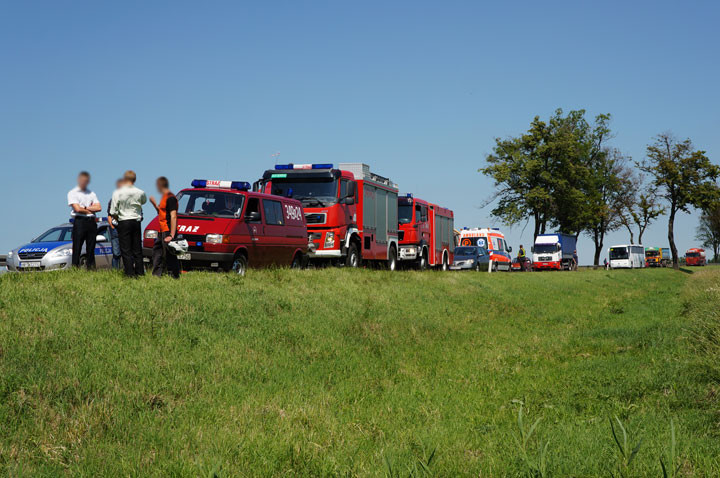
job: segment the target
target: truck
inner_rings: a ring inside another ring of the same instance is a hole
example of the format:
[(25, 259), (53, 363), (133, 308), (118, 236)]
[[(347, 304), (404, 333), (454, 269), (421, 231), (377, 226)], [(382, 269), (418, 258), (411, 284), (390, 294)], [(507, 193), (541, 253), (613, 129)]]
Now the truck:
[(670, 249), (668, 248), (647, 247), (645, 250), (645, 255), (646, 267), (666, 267), (671, 264), (672, 260)]
[(469, 228), (465, 227), (459, 233), (459, 245), (464, 246), (478, 246), (486, 249), (489, 254), (490, 265), (491, 271), (496, 271), (501, 270), (506, 271), (510, 271), (512, 261), (511, 257), (512, 247), (507, 244), (504, 234), (497, 228)]
[(571, 270), (573, 258), (577, 243), (576, 236), (559, 232), (551, 234), (540, 234), (536, 237), (532, 249), (533, 270)]
[(399, 257), (400, 261), (410, 264), (421, 270), (431, 267), (439, 267), (446, 271), (453, 260), (453, 255), (455, 246), (454, 231), (454, 216), (453, 211), (414, 197), (411, 193), (398, 197), (399, 245)]
[(691, 248), (686, 251), (685, 257), (686, 259), (686, 265), (691, 266), (705, 266), (707, 263), (705, 250), (701, 248)]
[(371, 171), (369, 165), (362, 163), (340, 163), (336, 169), (333, 164), (290, 164), (278, 164), (272, 169), (266, 170), (255, 186), (266, 193), (297, 199), (303, 206), (308, 229), (309, 261), (314, 262), (329, 262), (350, 267), (360, 267), (364, 261), (387, 265), (388, 269), (395, 270), (398, 263), (399, 242), (398, 237), (398, 186), (389, 179)]

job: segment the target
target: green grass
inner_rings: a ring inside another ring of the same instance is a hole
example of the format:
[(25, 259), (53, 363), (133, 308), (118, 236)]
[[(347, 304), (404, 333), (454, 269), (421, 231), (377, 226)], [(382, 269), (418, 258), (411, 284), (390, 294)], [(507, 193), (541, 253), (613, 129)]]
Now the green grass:
[[(148, 476), (599, 476), (662, 476), (660, 458), (681, 476), (720, 476), (720, 379), (717, 311), (720, 270), (710, 268), (690, 274), (669, 270), (512, 274), (310, 270), (251, 271), (246, 278), (210, 273), (187, 274), (180, 280), (144, 278), (133, 282), (111, 272), (7, 275), (0, 277), (0, 470), (9, 475)], [(671, 457), (671, 419), (676, 432), (676, 456)], [(628, 456), (639, 442), (640, 447), (628, 464)]]

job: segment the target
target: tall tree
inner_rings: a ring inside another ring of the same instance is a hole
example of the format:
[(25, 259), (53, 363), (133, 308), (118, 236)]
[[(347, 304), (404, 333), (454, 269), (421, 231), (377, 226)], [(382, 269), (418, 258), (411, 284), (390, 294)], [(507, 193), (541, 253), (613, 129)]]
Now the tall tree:
[(652, 177), (652, 184), (658, 189), (658, 193), (669, 205), (668, 232), (668, 239), (673, 258), (673, 268), (679, 268), (678, 251), (675, 243), (674, 230), (674, 224), (676, 216), (679, 211), (689, 212), (691, 207), (702, 208), (706, 207), (720, 196), (720, 192), (716, 182), (720, 172), (720, 168), (710, 162), (704, 151), (696, 150), (690, 140), (678, 141), (669, 133), (663, 133), (656, 137), (655, 142), (647, 147), (647, 159), (639, 166)]
[(696, 239), (700, 241), (704, 247), (712, 248), (713, 252), (713, 262), (720, 262), (720, 203), (716, 203), (707, 208), (700, 217), (700, 222), (696, 230)]
[(643, 236), (648, 226), (665, 212), (665, 208), (661, 206), (654, 186), (645, 183), (642, 176), (634, 174), (631, 169), (626, 168), (627, 181), (632, 185), (626, 192), (624, 196), (621, 200), (621, 214), (619, 219), (623, 226), (627, 229), (630, 236), (630, 243), (635, 244), (634, 227), (638, 228), (638, 244), (643, 244)]
[(586, 204), (585, 209), (588, 213), (586, 233), (593, 241), (595, 248), (593, 265), (598, 267), (602, 251), (606, 234), (621, 227), (621, 222), (624, 201), (627, 195), (632, 193), (634, 185), (630, 178), (629, 170), (626, 166), (627, 159), (617, 150), (606, 150), (593, 156), (591, 167), (592, 176), (588, 183)]

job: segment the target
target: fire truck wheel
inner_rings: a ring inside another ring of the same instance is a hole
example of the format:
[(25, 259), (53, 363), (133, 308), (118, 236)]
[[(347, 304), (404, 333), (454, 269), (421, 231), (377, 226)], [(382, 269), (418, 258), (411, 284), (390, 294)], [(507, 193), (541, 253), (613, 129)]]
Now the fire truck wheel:
[(446, 254), (443, 254), (442, 262), (442, 266), (441, 267), (442, 271), (447, 271), (449, 270), (448, 257)]
[(356, 243), (351, 243), (348, 249), (345, 264), (348, 267), (357, 268), (360, 264), (360, 257), (358, 249)]
[(396, 250), (394, 246), (391, 246), (389, 253), (388, 262), (387, 261), (388, 270), (393, 271), (397, 270), (397, 254)]
[(245, 276), (247, 269), (247, 257), (243, 254), (238, 254), (235, 259), (232, 265), (232, 271), (237, 274), (241, 276)]
[(423, 270), (427, 269), (428, 262), (426, 253), (423, 251), (418, 261), (418, 269), (422, 271)]

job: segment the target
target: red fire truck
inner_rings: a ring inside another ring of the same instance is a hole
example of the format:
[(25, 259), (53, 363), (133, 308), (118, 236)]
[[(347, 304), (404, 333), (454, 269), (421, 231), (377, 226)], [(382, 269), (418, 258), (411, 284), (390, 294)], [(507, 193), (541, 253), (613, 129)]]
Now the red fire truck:
[(413, 262), (417, 268), (422, 270), (430, 266), (439, 266), (445, 271), (453, 261), (453, 255), (455, 246), (454, 231), (454, 213), (450, 210), (414, 197), (410, 194), (398, 198), (399, 242), (399, 260)]
[(396, 270), (398, 253), (397, 186), (389, 179), (371, 172), (368, 165), (361, 163), (340, 163), (336, 169), (330, 164), (283, 164), (265, 172), (258, 186), (263, 192), (298, 199), (303, 205), (308, 226), (309, 256), (312, 261), (328, 260), (351, 267), (358, 267), (364, 261), (384, 262), (390, 270)]
[(685, 257), (686, 259), (686, 265), (691, 266), (706, 266), (707, 262), (705, 250), (701, 248), (691, 248), (686, 251)]
[[(183, 269), (202, 268), (231, 270), (243, 275), (248, 267), (261, 267), (275, 265), (287, 265), (300, 268), (304, 263), (308, 249), (306, 225), (301, 203), (297, 200), (249, 191), (251, 186), (246, 182), (207, 180), (192, 180), (192, 187), (181, 191), (178, 195), (178, 237), (188, 241), (188, 252), (179, 256)], [(146, 262), (150, 261), (155, 240), (158, 236), (159, 225), (157, 216), (150, 223), (144, 232), (143, 253)]]

